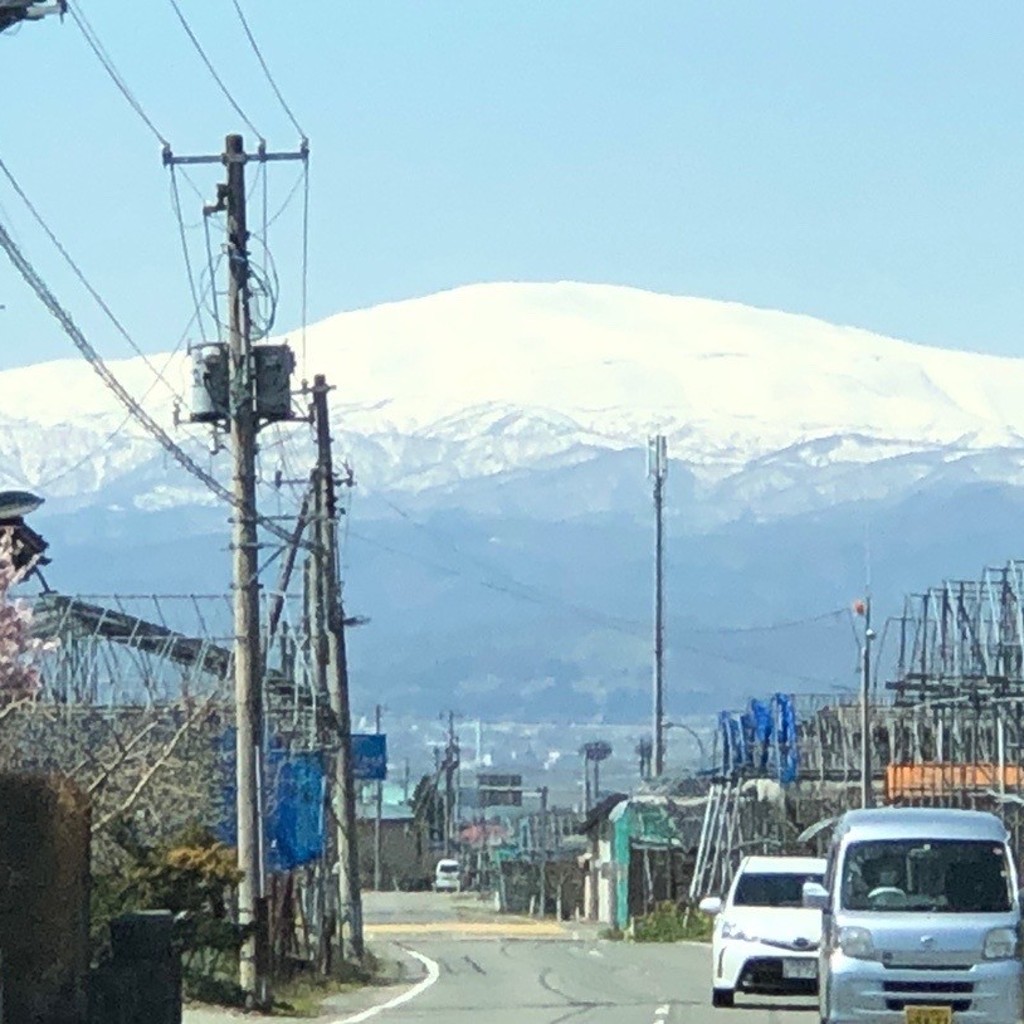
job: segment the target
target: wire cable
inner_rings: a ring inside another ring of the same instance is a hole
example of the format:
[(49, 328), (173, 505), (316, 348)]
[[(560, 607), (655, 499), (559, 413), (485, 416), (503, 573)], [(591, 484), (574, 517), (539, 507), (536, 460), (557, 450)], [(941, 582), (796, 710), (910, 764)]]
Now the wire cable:
[(303, 377), (307, 378), (307, 341), (308, 307), (309, 251), (309, 218), (310, 196), (309, 162), (306, 158), (303, 162), (303, 198), (302, 231), (301, 288), (301, 372)]
[(306, 135), (285, 99), (274, 78), (255, 38), (238, 0), (233, 0), (233, 5), (247, 38), (268, 82), (285, 113), (302, 139), (307, 139)]
[[(44, 491), (80, 468), (92, 459), (98, 453), (105, 450), (113, 439), (124, 430), (133, 417), (130, 411), (115, 429), (108, 434), (103, 441), (91, 448), (89, 452), (76, 462), (48, 478), (36, 482), (32, 485)], [(166, 373), (188, 336), (197, 318), (198, 308), (192, 312), (181, 333), (174, 347), (168, 354), (162, 370)], [(155, 378), (139, 400), (143, 404), (156, 386)], [(205, 291), (200, 300), (205, 300)]]
[(144, 363), (166, 386), (174, 398), (178, 398), (179, 394), (162, 373), (150, 360), (134, 340), (106, 302), (85, 276), (76, 262), (43, 218), (4, 161), (0, 157), (0, 171), (7, 179), (34, 219), (61, 255), (73, 273), (111, 322), (117, 331), (135, 353), (142, 359)]
[(141, 104), (117, 69), (92, 26), (84, 14), (69, 0), (66, 9), (81, 32), (87, 43), (114, 84), (127, 102), (164, 148), (168, 145), (168, 141), (147, 114)]
[[(149, 432), (175, 461), (216, 495), (243, 514), (249, 511), (241, 501), (181, 448), (125, 388), (86, 338), (67, 311), (61, 305), (32, 265), (12, 240), (4, 226), (0, 223), (0, 247), (4, 250), (12, 264), (92, 367), (95, 372), (135, 419)], [(272, 520), (257, 514), (254, 518), (265, 530), (292, 544), (292, 535)], [(301, 545), (308, 549), (317, 547), (312, 543), (302, 540)]]
[(261, 142), (265, 141), (263, 136), (248, 117), (225, 84), (203, 47), (181, 9), (178, 0), (168, 0), (186, 33), (208, 71), (231, 106), (245, 124)]
[(305, 163), (303, 169), (296, 178), (283, 202), (269, 219), (267, 225), (268, 229), (274, 225), (287, 210), (293, 201), (304, 181), (305, 169)]
[(169, 166), (172, 190), (172, 202), (178, 225), (184, 263), (190, 291), (201, 338), (204, 344), (208, 342), (204, 319), (201, 313), (201, 305), (191, 260), (183, 215), (175, 165), (172, 162)]
[(215, 266), (213, 255), (213, 247), (209, 224), (209, 216), (204, 216), (203, 222), (206, 246), (207, 264), (207, 269), (209, 277), (208, 286), (205, 293), (211, 300), (211, 314), (217, 329), (217, 338), (219, 343), (223, 343), (224, 330), (222, 321), (219, 314), (218, 294), (216, 288), (216, 274), (220, 261), (223, 257), (223, 251)]

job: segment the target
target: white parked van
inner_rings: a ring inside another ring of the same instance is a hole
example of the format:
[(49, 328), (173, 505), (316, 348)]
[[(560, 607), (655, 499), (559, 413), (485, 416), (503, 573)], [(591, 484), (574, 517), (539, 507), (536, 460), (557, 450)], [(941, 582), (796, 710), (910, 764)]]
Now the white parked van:
[(804, 905), (822, 910), (823, 928), (819, 965), (820, 1017), (826, 1024), (1017, 1024), (1021, 1017), (1020, 907), (1017, 877), (1004, 824), (994, 815), (972, 811), (924, 808), (887, 808), (847, 812), (834, 829), (823, 884), (805, 883)]
[(461, 872), (458, 860), (446, 858), (440, 860), (436, 863), (434, 886), (435, 891), (459, 892), (461, 888)]

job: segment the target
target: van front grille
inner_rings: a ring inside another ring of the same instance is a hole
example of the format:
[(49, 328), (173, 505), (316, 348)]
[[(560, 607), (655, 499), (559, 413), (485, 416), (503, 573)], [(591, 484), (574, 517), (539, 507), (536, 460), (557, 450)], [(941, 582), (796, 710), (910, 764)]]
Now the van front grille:
[(933, 981), (918, 982), (914, 981), (885, 981), (883, 985), (883, 991), (890, 993), (929, 994), (964, 994), (973, 993), (975, 985), (971, 982), (955, 982)]

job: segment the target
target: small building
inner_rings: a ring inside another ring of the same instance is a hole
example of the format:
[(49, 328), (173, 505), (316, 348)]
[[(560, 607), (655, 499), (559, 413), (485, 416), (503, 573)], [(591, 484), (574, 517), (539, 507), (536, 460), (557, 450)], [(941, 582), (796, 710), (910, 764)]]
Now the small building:
[(673, 797), (656, 794), (628, 796), (618, 793), (606, 797), (595, 806), (579, 830), (588, 837), (588, 851), (582, 859), (585, 872), (584, 908), (587, 919), (625, 930), (633, 918), (645, 914), (661, 901), (681, 901), (687, 894), (697, 847), (699, 843), (705, 799), (701, 797)]
[[(381, 887), (385, 890), (418, 890), (428, 888), (432, 879), (436, 860), (439, 855), (433, 848), (426, 828), (416, 821), (412, 808), (406, 800), (402, 786), (384, 782), (381, 819)], [(363, 887), (369, 889), (373, 888), (376, 817), (376, 804), (372, 795), (373, 787), (367, 787), (357, 810), (357, 827), (359, 839), (359, 861)]]

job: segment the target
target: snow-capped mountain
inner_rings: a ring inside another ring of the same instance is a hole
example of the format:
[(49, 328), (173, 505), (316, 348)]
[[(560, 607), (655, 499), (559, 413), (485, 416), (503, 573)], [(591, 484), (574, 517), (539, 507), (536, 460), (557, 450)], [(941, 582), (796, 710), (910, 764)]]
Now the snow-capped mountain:
[[(1018, 451), (1024, 431), (1024, 361), (927, 348), (799, 316), (716, 301), (658, 295), (626, 288), (565, 283), (479, 285), (335, 316), (309, 328), (305, 342), (292, 336), (305, 374), (322, 371), (337, 388), (331, 399), (340, 442), (351, 453), (365, 491), (432, 492), (524, 470), (566, 468), (588, 462), (599, 452), (637, 448), (651, 430), (667, 434), (671, 457), (692, 471), (697, 494), (731, 514), (786, 514), (845, 499), (880, 495), (892, 487), (958, 462), (971, 475), (1017, 482), (1023, 471)], [(141, 506), (192, 501), (196, 490), (174, 469), (164, 472), (163, 457), (83, 361), (68, 360), (0, 373), (0, 484), (45, 489), (51, 498), (105, 503), (105, 492), (133, 478)], [(188, 359), (180, 354), (112, 362), (112, 369), (170, 430), (174, 394), (188, 401)], [(201, 452), (195, 428), (177, 434)], [(881, 464), (882, 475), (866, 482), (863, 468)], [(161, 489), (143, 470), (156, 460)]]
[[(1024, 478), (1024, 360), (929, 348), (791, 314), (617, 287), (563, 283), (479, 285), (335, 316), (291, 336), (302, 378), (323, 372), (331, 384), (336, 447), (351, 460), (357, 479), (347, 551), (349, 600), (375, 623), (352, 640), (357, 669), (373, 690), (433, 711), (437, 688), (501, 715), (576, 713), (642, 721), (648, 679), (650, 500), (643, 450), (652, 431), (669, 437), (669, 644), (675, 691), (696, 707), (778, 686), (827, 689), (850, 682), (855, 665), (849, 627), (731, 635), (728, 628), (799, 618), (842, 607), (863, 583), (868, 532), (876, 601), (895, 613), (902, 593), (1022, 553), (1018, 545)], [(33, 489), (48, 500), (33, 520), (53, 543), (55, 586), (94, 591), (223, 590), (227, 577), (225, 509), (133, 423), (85, 363), (71, 359), (0, 373), (0, 486)], [(191, 453), (227, 480), (227, 458), (207, 452), (208, 439), (198, 427), (173, 427), (175, 398), (187, 409), (190, 365), (182, 354), (110, 362), (114, 374)], [(301, 423), (262, 434), (263, 511), (288, 512), (295, 495), (271, 482), (305, 478), (312, 456), (308, 427)]]

